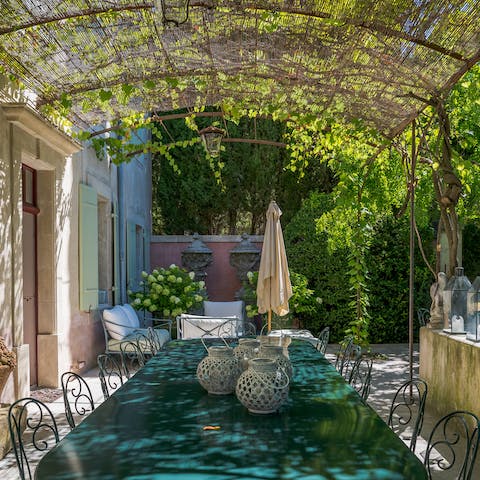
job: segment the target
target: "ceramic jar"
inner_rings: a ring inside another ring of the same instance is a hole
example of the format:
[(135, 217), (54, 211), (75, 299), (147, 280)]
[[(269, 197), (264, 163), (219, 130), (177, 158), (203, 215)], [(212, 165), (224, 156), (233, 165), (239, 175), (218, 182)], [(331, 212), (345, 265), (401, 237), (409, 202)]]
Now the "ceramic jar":
[(240, 375), (235, 389), (238, 400), (252, 413), (263, 414), (268, 414), (276, 412), (288, 399), (289, 385), (289, 381), (288, 377), (283, 370), (278, 368), (275, 360), (263, 358), (256, 358), (249, 361), (249, 367)]
[(291, 363), (289, 359), (284, 354), (284, 347), (275, 345), (261, 345), (258, 357), (273, 359), (277, 363), (278, 367), (284, 370), (288, 376), (289, 379), (291, 380), (293, 376), (293, 368)]
[(239, 339), (239, 343), (237, 347), (234, 348), (234, 355), (238, 357), (240, 361), (243, 371), (248, 367), (248, 361), (256, 357), (259, 351), (260, 347), (260, 343), (258, 340), (246, 338), (242, 338), (244, 339)]
[(200, 383), (210, 394), (221, 395), (230, 394), (234, 392), (237, 380), (242, 370), (238, 357), (234, 355), (232, 348), (225, 346), (213, 346), (208, 348), (208, 355), (201, 360), (197, 367), (197, 377)]

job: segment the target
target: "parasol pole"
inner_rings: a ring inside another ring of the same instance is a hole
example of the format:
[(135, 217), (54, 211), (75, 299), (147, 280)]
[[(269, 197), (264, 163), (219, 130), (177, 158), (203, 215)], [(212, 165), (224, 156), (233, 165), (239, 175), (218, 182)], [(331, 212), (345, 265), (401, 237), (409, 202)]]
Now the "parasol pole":
[(272, 310), (270, 309), (268, 310), (267, 319), (267, 334), (271, 332), (271, 322)]

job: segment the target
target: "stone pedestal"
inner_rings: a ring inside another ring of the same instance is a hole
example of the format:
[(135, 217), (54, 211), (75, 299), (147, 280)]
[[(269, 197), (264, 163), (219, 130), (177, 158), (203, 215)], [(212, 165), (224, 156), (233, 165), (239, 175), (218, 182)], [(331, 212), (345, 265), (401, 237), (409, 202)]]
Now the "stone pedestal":
[(480, 416), (480, 375), (478, 375), (478, 366), (480, 362), (480, 344), (466, 340), (466, 335), (449, 335), (442, 331), (423, 327), (420, 331), (420, 361), (419, 376), (428, 383), (428, 401), (430, 406), (441, 416), (458, 409), (470, 411)]

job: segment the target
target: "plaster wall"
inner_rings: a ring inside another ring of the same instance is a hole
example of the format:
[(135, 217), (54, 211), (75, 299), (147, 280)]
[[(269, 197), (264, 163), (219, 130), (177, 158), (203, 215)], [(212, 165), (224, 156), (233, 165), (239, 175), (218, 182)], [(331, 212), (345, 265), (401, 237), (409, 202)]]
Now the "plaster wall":
[[(237, 275), (236, 269), (230, 265), (230, 252), (238, 245), (241, 240), (241, 236), (229, 235), (207, 236), (199, 236), (203, 243), (212, 250), (212, 263), (206, 270), (207, 275), (205, 281), (209, 299), (215, 301), (231, 301), (235, 300), (235, 293), (240, 289), (241, 285)], [(164, 235), (162, 236), (152, 236), (151, 246), (150, 261), (151, 269), (158, 267), (167, 267), (173, 263), (182, 267), (182, 251), (189, 246), (193, 239), (193, 236), (181, 235)], [(263, 236), (254, 236), (249, 240), (261, 250), (263, 242)]]
[(466, 340), (464, 335), (449, 335), (440, 330), (434, 330), (423, 326), (420, 330), (420, 364), (419, 375), (428, 383), (428, 394), (427, 401), (431, 408), (435, 409), (439, 415), (444, 415), (454, 410), (468, 410), (480, 417), (480, 376), (478, 368), (480, 364), (480, 345)]
[[(58, 387), (61, 374), (67, 370), (81, 371), (95, 364), (97, 354), (104, 349), (102, 328), (98, 311), (82, 312), (79, 308), (78, 223), (78, 186), (80, 182), (91, 184), (109, 203), (116, 195), (116, 166), (97, 160), (92, 149), (87, 149), (80, 154), (72, 155), (80, 146), (51, 126), (24, 105), (2, 104), (0, 108), (0, 243), (0, 334), (17, 353), (17, 367), (11, 376), (0, 400), (6, 402), (28, 395), (30, 390), (29, 362), (30, 348), (23, 340), (23, 281), (21, 168), (23, 163), (37, 171), (37, 204), (39, 211), (37, 218), (37, 299), (38, 312), (37, 333), (37, 368), (39, 385)], [(104, 221), (112, 222), (110, 216)], [(108, 269), (111, 277), (111, 263)]]
[[(112, 199), (116, 197), (116, 167), (107, 161), (101, 161), (96, 158), (93, 149), (87, 147), (65, 161), (63, 170), (57, 169), (55, 193), (56, 197), (55, 228), (58, 233), (55, 249), (56, 281), (57, 297), (56, 301), (57, 335), (57, 366), (53, 362), (40, 381), (42, 385), (58, 386), (61, 373), (68, 370), (81, 372), (93, 366), (96, 362), (96, 357), (104, 348), (103, 333), (98, 310), (86, 311), (79, 310), (79, 184), (84, 183), (94, 188), (98, 196), (108, 203), (107, 211), (110, 212)], [(110, 236), (105, 243), (110, 246), (112, 242), (110, 225), (112, 219), (108, 214), (99, 220), (107, 223)], [(111, 261), (106, 267), (108, 285), (112, 285), (112, 266)], [(108, 257), (112, 256), (110, 251)]]

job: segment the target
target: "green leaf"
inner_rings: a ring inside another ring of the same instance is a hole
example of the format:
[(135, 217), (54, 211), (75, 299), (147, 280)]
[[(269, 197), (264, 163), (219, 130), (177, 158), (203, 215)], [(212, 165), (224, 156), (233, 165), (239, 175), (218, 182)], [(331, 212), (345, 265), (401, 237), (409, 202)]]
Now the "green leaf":
[(112, 97), (113, 95), (112, 91), (103, 89), (99, 91), (99, 99), (103, 102), (109, 101)]

